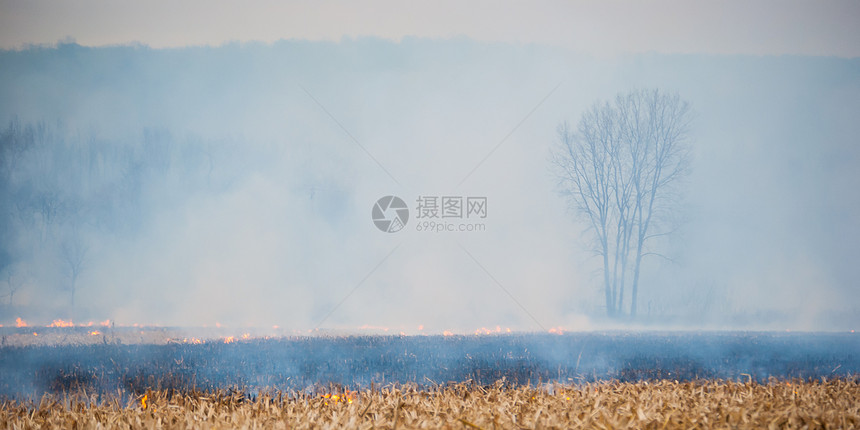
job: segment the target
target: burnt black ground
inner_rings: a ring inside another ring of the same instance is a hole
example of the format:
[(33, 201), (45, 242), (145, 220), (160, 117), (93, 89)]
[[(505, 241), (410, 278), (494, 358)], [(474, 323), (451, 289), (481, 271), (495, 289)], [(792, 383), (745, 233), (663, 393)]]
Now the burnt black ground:
[(26, 398), (81, 389), (98, 394), (140, 393), (148, 389), (195, 390), (236, 389), (248, 392), (263, 390), (307, 390), (332, 384), (355, 389), (376, 385), (413, 383), (423, 385), (469, 381), (484, 385), (502, 379), (511, 384), (535, 384), (554, 381), (569, 383), (609, 380), (631, 381), (665, 379), (682, 381), (706, 378), (765, 381), (769, 379), (813, 379), (856, 376), (860, 371), (860, 334), (849, 333), (695, 332), (607, 332), (603, 333), (541, 334), (518, 334), (479, 336), (371, 336), (262, 339), (225, 343), (146, 345), (87, 345), (0, 347), (0, 397)]

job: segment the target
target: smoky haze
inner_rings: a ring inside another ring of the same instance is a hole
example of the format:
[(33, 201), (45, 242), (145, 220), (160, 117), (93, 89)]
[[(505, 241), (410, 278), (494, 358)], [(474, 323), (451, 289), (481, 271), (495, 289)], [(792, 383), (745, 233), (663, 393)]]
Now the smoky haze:
[[(467, 38), (390, 40), (363, 38), (328, 42), (297, 40), (155, 50), (142, 45), (89, 48), (71, 43), (0, 52), (0, 115), (3, 143), (2, 324), (13, 324), (16, 316), (42, 323), (61, 318), (179, 326), (215, 325), (351, 330), (366, 325), (408, 332), (474, 331), (478, 327), (509, 327), (513, 330), (583, 330), (619, 326), (844, 330), (858, 327), (857, 264), (860, 146), (860, 60), (825, 57), (642, 54), (601, 59), (550, 46), (478, 42)], [(585, 224), (569, 209), (547, 164), (560, 122), (575, 122), (594, 103), (640, 87), (672, 91), (691, 104), (695, 116), (690, 133), (693, 158), (678, 216), (685, 221), (660, 250), (667, 258), (647, 259), (642, 268), (638, 320), (606, 320), (597, 259), (590, 253)], [(417, 199), (421, 196), (487, 197), (483, 231), (432, 233), (418, 230)], [(381, 233), (370, 220), (374, 201), (385, 195), (401, 196), (411, 210), (408, 224), (398, 233)]]

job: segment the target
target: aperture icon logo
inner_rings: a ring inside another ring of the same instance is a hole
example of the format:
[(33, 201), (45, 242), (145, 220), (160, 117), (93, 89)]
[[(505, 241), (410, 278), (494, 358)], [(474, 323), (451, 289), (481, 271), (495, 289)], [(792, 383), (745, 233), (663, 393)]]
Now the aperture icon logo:
[(372, 210), (372, 219), (377, 228), (384, 232), (393, 233), (400, 231), (406, 226), (409, 218), (409, 211), (405, 202), (397, 196), (385, 196), (376, 201)]

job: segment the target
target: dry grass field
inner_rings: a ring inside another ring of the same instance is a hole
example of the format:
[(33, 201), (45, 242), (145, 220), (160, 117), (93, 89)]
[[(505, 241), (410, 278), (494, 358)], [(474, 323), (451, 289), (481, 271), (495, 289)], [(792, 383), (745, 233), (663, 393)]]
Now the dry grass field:
[(823, 382), (773, 381), (767, 384), (708, 380), (682, 383), (670, 381), (629, 383), (607, 382), (571, 386), (549, 385), (538, 387), (462, 384), (423, 389), (408, 386), (366, 390), (359, 392), (337, 392), (264, 396), (253, 398), (229, 392), (169, 394), (163, 391), (151, 391), (131, 399), (125, 404), (109, 400), (96, 401), (84, 395), (47, 396), (34, 403), (11, 401), (0, 403), (0, 428), (93, 428), (387, 428), (515, 429), (553, 428), (860, 428), (860, 385), (857, 380), (843, 378)]

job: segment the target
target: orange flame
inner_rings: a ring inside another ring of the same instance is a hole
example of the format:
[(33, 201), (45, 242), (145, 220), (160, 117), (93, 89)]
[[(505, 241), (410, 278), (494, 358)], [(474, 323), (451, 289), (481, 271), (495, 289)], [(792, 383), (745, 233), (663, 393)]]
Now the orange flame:
[[(477, 335), (485, 334), (483, 335), (495, 334), (499, 334), (503, 333), (501, 326), (497, 325), (494, 329), (490, 328), (482, 327), (476, 330), (475, 333)], [(505, 328), (504, 332), (511, 333), (511, 328)]]
[(72, 321), (65, 321), (61, 319), (57, 319), (52, 322), (49, 326), (50, 327), (73, 327), (74, 325)]
[(560, 326), (558, 327), (551, 328), (547, 331), (550, 333), (555, 334), (562, 335), (564, 332), (563, 328)]
[(329, 400), (336, 404), (336, 403), (341, 402), (349, 404), (353, 403), (353, 392), (346, 392), (340, 395), (336, 394), (330, 394), (328, 393), (320, 396), (325, 399), (324, 404), (327, 405)]
[(454, 333), (448, 330), (444, 330), (446, 331), (443, 331), (443, 336), (453, 336), (454, 334)]
[(19, 317), (17, 318), (16, 319), (16, 327), (20, 328), (23, 327), (27, 327), (28, 325), (26, 322)]
[(109, 327), (110, 325), (110, 320), (108, 319), (105, 320), (100, 322), (99, 324), (104, 327)]
[(224, 339), (224, 343), (227, 344), (235, 342), (236, 340), (233, 336), (229, 336), (225, 338)]
[(249, 339), (250, 338), (250, 334), (249, 333), (246, 333), (242, 334), (242, 339), (245, 340)]
[(142, 397), (141, 402), (142, 407), (144, 410), (147, 409), (147, 400), (148, 396), (146, 394)]
[(100, 331), (96, 330), (95, 330), (88, 333), (92, 336), (95, 336), (103, 334)]

